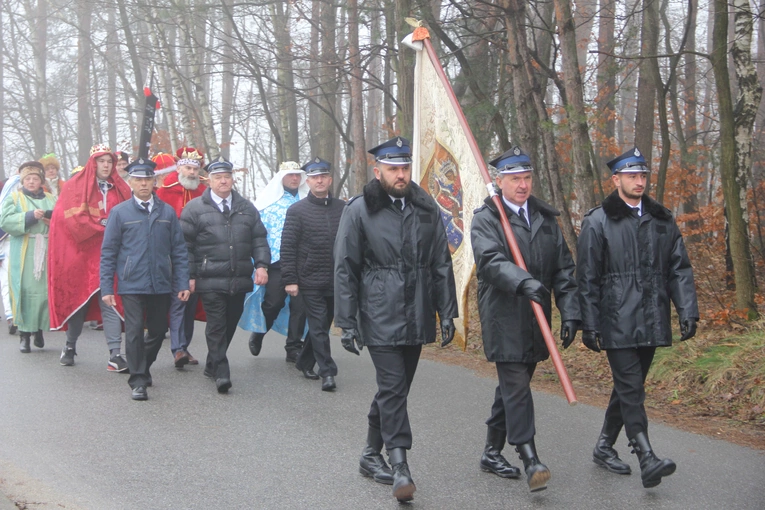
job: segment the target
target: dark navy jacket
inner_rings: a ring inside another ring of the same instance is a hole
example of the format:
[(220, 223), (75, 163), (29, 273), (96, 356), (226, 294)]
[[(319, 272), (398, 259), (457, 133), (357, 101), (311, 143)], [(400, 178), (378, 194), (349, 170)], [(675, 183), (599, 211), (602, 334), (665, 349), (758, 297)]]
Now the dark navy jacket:
[(118, 281), (117, 294), (166, 294), (189, 290), (189, 277), (187, 249), (180, 223), (173, 208), (160, 200), (154, 194), (154, 204), (150, 213), (140, 206), (133, 197), (115, 206), (110, 212), (105, 230), (101, 253), (100, 278), (102, 296), (114, 294), (115, 273)]

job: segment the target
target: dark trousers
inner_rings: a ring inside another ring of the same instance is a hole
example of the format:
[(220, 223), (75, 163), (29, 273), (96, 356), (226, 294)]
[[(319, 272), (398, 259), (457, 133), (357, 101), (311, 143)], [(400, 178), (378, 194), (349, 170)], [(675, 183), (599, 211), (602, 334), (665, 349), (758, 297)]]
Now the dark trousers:
[(304, 309), (308, 324), (308, 335), (296, 362), (296, 367), (302, 370), (312, 369), (317, 362), (319, 369), (318, 375), (324, 377), (337, 375), (337, 366), (331, 356), (329, 331), (334, 315), (334, 294), (318, 291), (300, 291), (295, 300), (302, 300), (302, 308)]
[(625, 426), (627, 437), (631, 439), (641, 432), (647, 432), (648, 422), (644, 406), (645, 395), (644, 384), (655, 353), (655, 347), (637, 347), (639, 348), (611, 349), (606, 351), (612, 374), (614, 386), (606, 412), (605, 419), (614, 426)]
[[(131, 388), (146, 386), (151, 379), (150, 368), (157, 356), (168, 328), (168, 314), (170, 303), (170, 294), (122, 294), (125, 322), (125, 349), (128, 367), (130, 374), (128, 381)], [(148, 333), (143, 333), (146, 328)]]
[(408, 395), (418, 363), (422, 345), (414, 346), (369, 346), (368, 349), (375, 368), (378, 391), (371, 405), (368, 417), (369, 427), (380, 430), (386, 449), (402, 448), (411, 449), (412, 441), (412, 436), (407, 409), (407, 401)]
[(497, 362), (496, 366), (499, 383), (495, 391), (495, 398), (491, 410), (491, 415), (486, 422), (487, 426), (506, 432), (507, 444), (518, 445), (531, 441), (535, 435), (534, 405), (530, 386), (530, 382), (536, 367), (536, 363)]
[(183, 302), (178, 299), (177, 295), (172, 295), (171, 300), (169, 322), (171, 345), (171, 350), (173, 354), (179, 351), (187, 351), (193, 335), (198, 296), (196, 293), (191, 293), (187, 302)]
[(206, 329), (206, 338), (208, 349), (205, 371), (210, 374), (216, 379), (223, 378), (230, 379), (230, 370), (228, 360), (226, 356), (227, 350), (233, 337), (243, 310), (244, 301), (246, 294), (242, 293), (233, 294), (213, 292), (206, 292), (200, 294), (207, 318)]
[[(270, 330), (284, 305), (287, 296), (281, 275), (281, 268), (272, 266), (269, 269), (268, 280), (261, 309), (266, 323), (266, 331)], [(301, 299), (290, 299), (289, 309), (290, 313), (288, 332), (285, 349), (288, 353), (302, 349), (302, 339), (305, 328), (306, 319), (306, 315), (301, 303)]]

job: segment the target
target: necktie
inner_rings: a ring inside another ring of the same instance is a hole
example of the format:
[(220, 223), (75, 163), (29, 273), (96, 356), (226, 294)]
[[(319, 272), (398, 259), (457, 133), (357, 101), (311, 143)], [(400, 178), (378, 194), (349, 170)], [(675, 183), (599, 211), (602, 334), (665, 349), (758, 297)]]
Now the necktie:
[(519, 207), (519, 217), (526, 223), (530, 226), (530, 225), (527, 218), (525, 213), (525, 209), (521, 207), (520, 209)]
[(639, 207), (632, 207), (633, 215), (637, 217), (640, 217), (640, 211)]
[(400, 199), (395, 199), (393, 202), (394, 208), (395, 206), (398, 210), (402, 210), (403, 208), (403, 201)]
[(147, 212), (149, 212), (149, 208), (150, 204), (149, 202), (141, 202), (141, 205), (145, 208)]
[(226, 199), (225, 198), (222, 202), (222, 212), (226, 215), (228, 215), (230, 213), (230, 209), (229, 207)]

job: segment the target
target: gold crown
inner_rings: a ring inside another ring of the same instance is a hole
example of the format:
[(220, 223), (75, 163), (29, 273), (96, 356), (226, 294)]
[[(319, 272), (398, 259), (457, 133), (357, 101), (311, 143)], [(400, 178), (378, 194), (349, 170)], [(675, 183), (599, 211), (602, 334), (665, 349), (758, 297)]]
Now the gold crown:
[(297, 163), (293, 161), (285, 161), (280, 164), (279, 170), (282, 171), (297, 171), (301, 170), (300, 165)]
[(196, 149), (189, 151), (185, 148), (181, 151), (180, 158), (181, 159), (191, 159), (200, 160), (204, 158), (202, 157)]
[(111, 149), (107, 144), (101, 143), (102, 144), (97, 144), (93, 146), (90, 150), (90, 156), (92, 157), (94, 154), (99, 153), (112, 153)]

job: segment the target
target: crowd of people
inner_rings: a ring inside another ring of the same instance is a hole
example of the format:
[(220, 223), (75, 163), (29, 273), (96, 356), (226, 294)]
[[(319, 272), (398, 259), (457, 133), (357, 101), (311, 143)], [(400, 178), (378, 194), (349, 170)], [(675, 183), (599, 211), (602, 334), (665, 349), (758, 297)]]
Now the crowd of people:
[[(58, 159), (52, 153), (25, 163), (5, 183), (0, 196), (0, 281), (10, 334), (19, 333), (21, 353), (43, 347), (45, 330), (66, 330), (60, 365), (74, 366), (78, 339), (86, 322), (95, 321), (103, 331), (109, 353), (107, 370), (128, 374), (132, 400), (147, 400), (152, 368), (168, 330), (174, 367), (199, 363), (189, 352), (195, 320), (204, 320), (207, 351), (203, 372), (223, 395), (233, 387), (227, 352), (237, 327), (250, 331), (249, 350), (258, 357), (266, 333), (271, 329), (285, 335), (286, 358), (308, 379), (321, 380), (321, 391), (335, 391), (338, 367), (330, 352), (330, 325), (342, 329), (341, 347), (357, 355), (366, 346), (375, 369), (378, 389), (369, 408), (367, 438), (359, 463), (360, 473), (392, 488), (397, 501), (411, 501), (416, 488), (406, 459), (413, 442), (406, 403), (423, 345), (435, 342), (439, 331), (443, 348), (453, 340), (458, 307), (450, 249), (438, 206), (428, 192), (412, 180), (410, 142), (403, 137), (396, 137), (368, 151), (374, 159), (374, 178), (348, 203), (331, 196), (332, 165), (318, 156), (306, 163), (285, 162), (253, 204), (234, 189), (233, 165), (221, 156), (210, 161), (194, 146), (134, 161), (102, 144), (92, 147), (88, 161), (63, 182)], [(584, 345), (595, 352), (606, 351), (613, 375), (612, 394), (592, 460), (615, 474), (631, 474), (614, 447), (622, 427), (640, 462), (642, 486), (653, 487), (675, 471), (675, 462), (657, 457), (649, 443), (644, 384), (657, 347), (671, 345), (670, 301), (680, 318), (681, 341), (694, 337), (699, 316), (692, 270), (679, 230), (670, 211), (644, 194), (650, 169), (637, 147), (608, 163), (615, 192), (584, 216), (575, 263), (557, 222), (558, 210), (531, 194), (535, 168), (530, 158), (517, 146), (490, 162), (497, 172), (494, 193), (474, 214), (470, 232), (478, 282), (478, 306), (486, 358), (496, 365), (498, 383), (491, 408), (480, 469), (507, 479), (523, 474), (501, 454), (506, 443), (516, 447), (531, 492), (545, 489), (552, 475), (537, 453), (534, 407), (530, 384), (537, 364), (550, 356), (531, 306), (538, 302), (550, 322), (553, 295), (561, 317), (560, 337), (566, 349), (581, 330)], [(504, 235), (503, 218), (507, 217), (527, 267), (516, 264)]]

